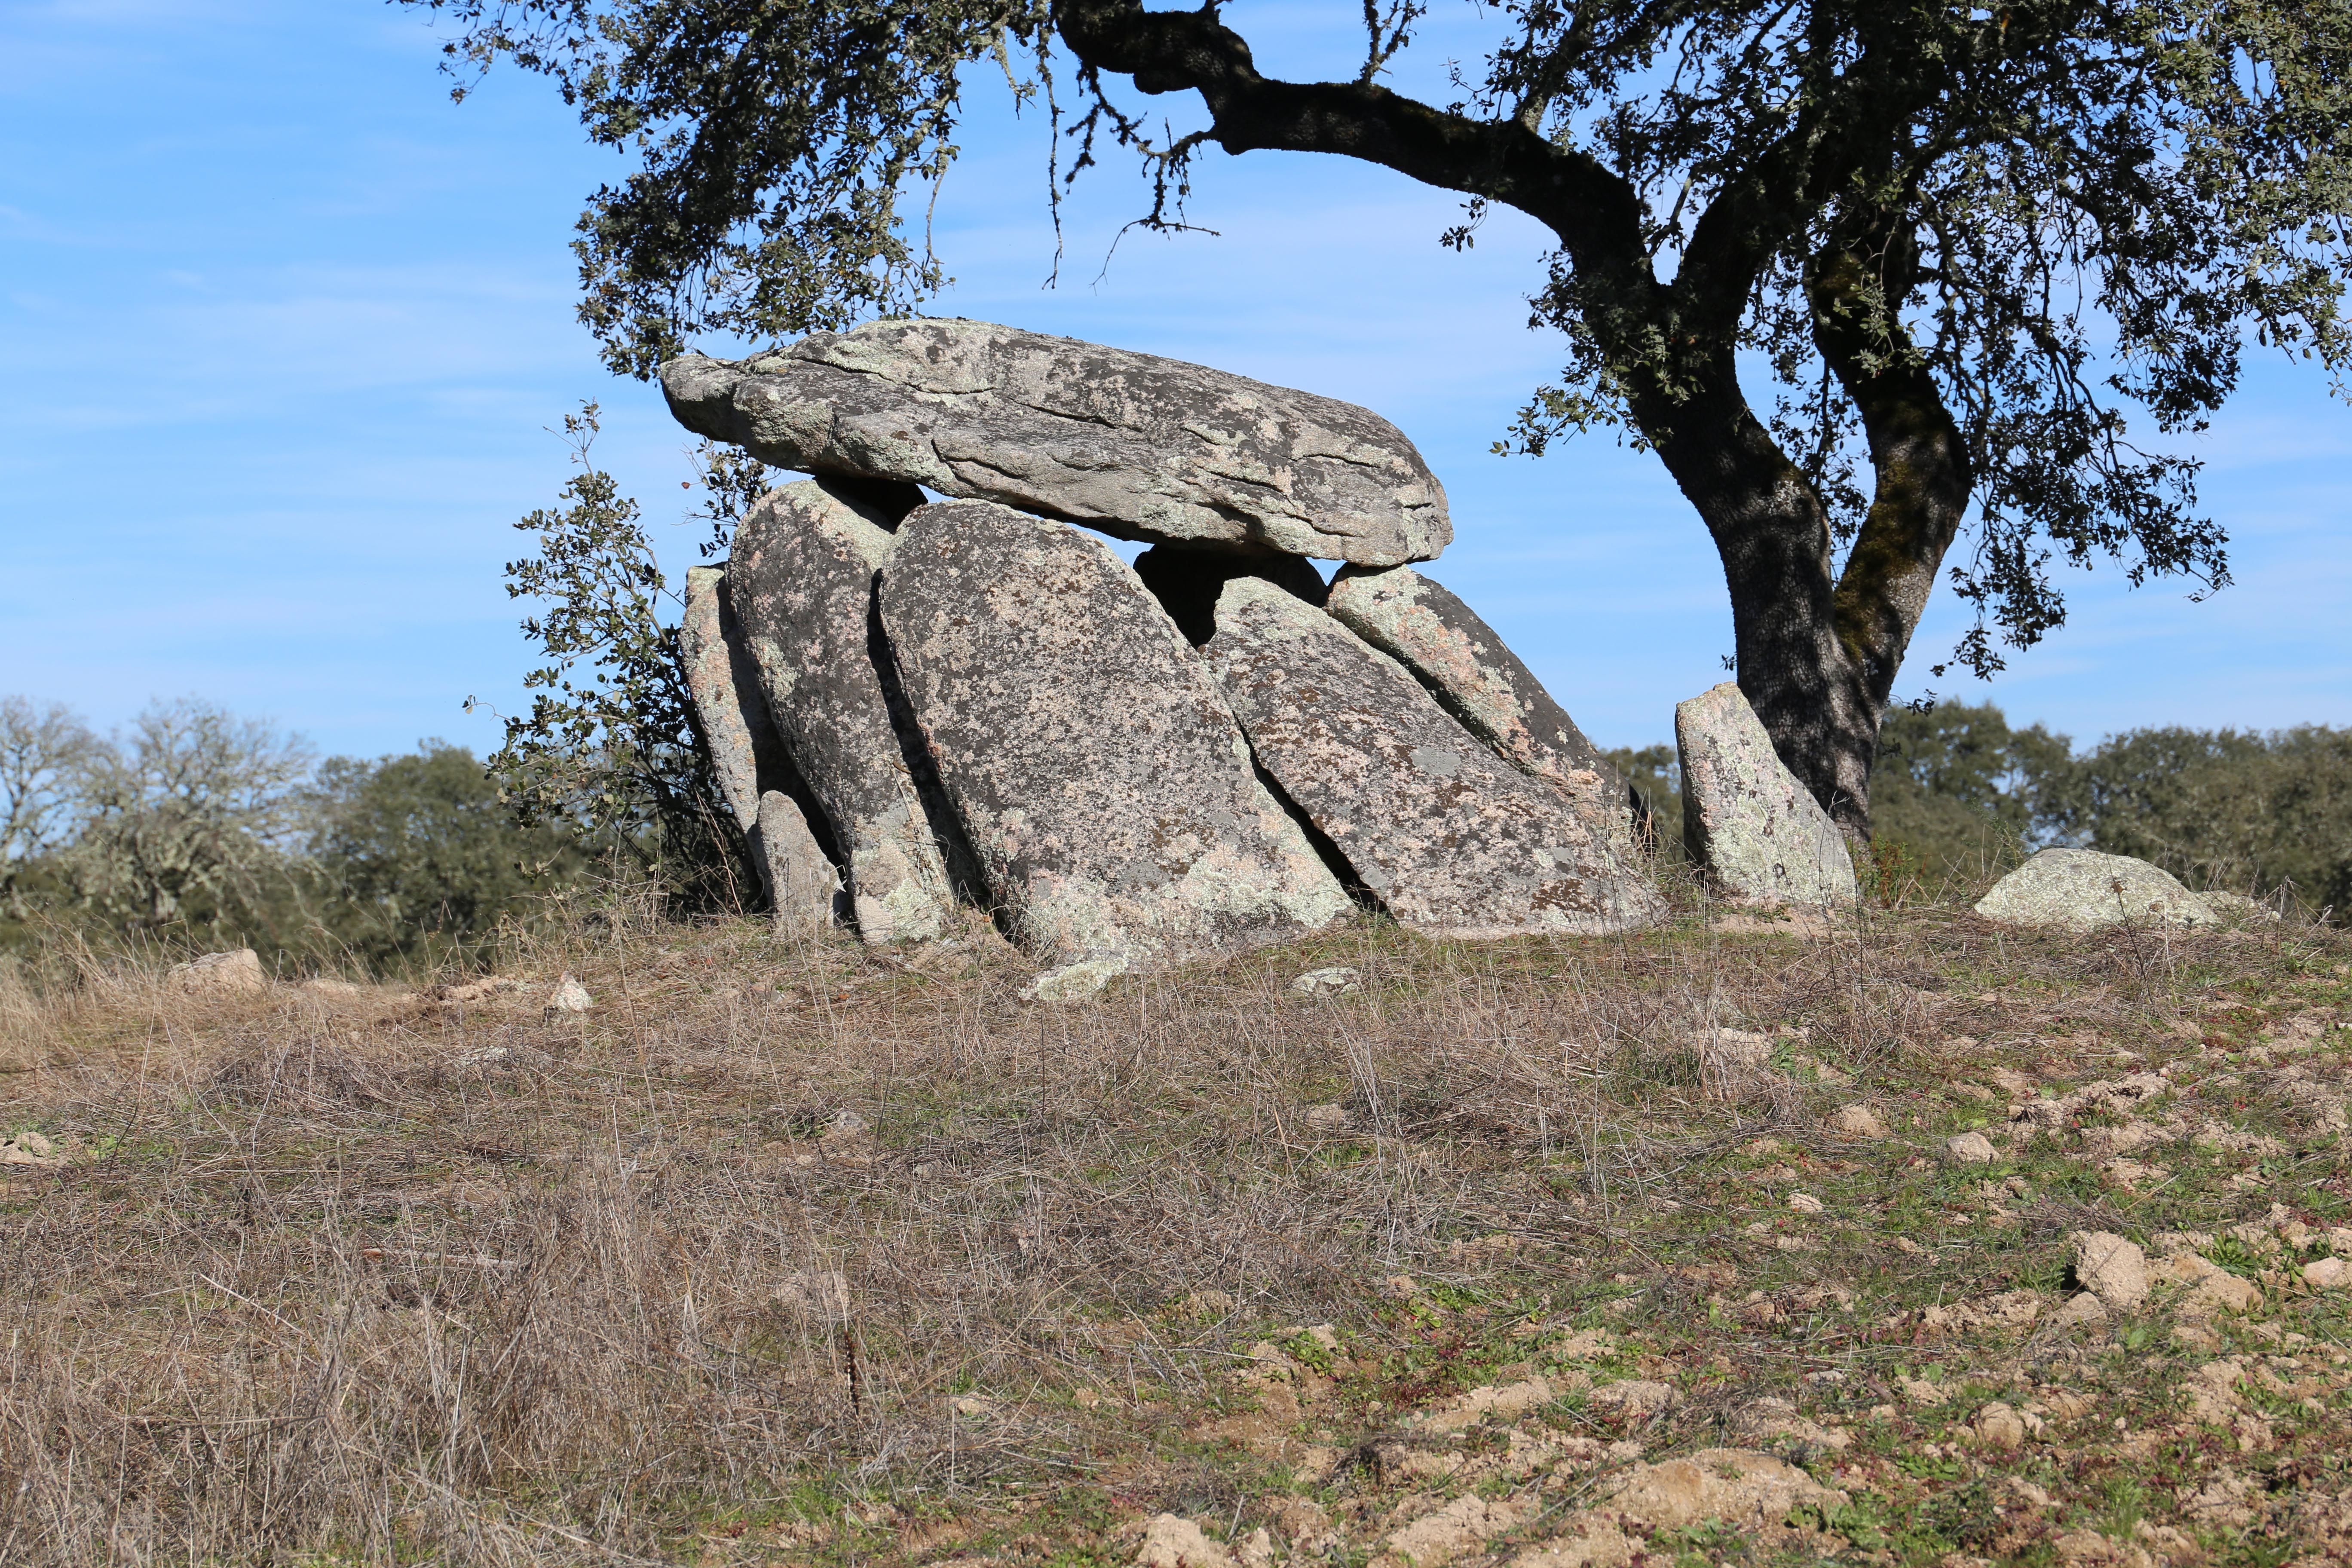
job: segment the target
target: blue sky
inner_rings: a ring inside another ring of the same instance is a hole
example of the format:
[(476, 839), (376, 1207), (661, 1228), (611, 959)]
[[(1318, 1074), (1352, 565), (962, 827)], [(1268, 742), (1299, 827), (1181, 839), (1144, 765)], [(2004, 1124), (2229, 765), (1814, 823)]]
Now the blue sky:
[[(677, 569), (693, 558), (685, 437), (650, 387), (609, 377), (574, 320), (571, 226), (584, 193), (623, 165), (589, 147), (544, 83), (508, 72), (453, 108), (431, 33), (410, 12), (365, 0), (0, 0), (0, 691), (65, 701), (110, 725), (154, 696), (196, 693), (306, 732), (326, 752), (380, 753), (435, 734), (488, 749), (496, 723), (459, 709), (469, 693), (513, 708), (528, 657), (499, 572), (522, 542), (509, 525), (564, 481), (565, 450), (546, 429), (587, 397), (605, 406), (601, 458), (643, 501)], [(939, 247), (959, 283), (934, 309), (1182, 357), (1370, 405), (1416, 440), (1451, 493), (1457, 542), (1431, 570), (1489, 618), (1602, 744), (1667, 739), (1673, 703), (1717, 681), (1731, 638), (1720, 572), (1697, 521), (1652, 458), (1582, 439), (1538, 462), (1487, 453), (1528, 391), (1558, 366), (1559, 343), (1524, 325), (1542, 245), (1531, 225), (1499, 214), (1466, 258), (1436, 245), (1454, 202), (1381, 172), (1307, 156), (1210, 154), (1192, 211), (1219, 237), (1129, 237), (1105, 269), (1109, 238), (1143, 199), (1120, 166), (1079, 187), (1059, 289), (1040, 289), (1052, 259), (1039, 122), (1014, 123), (984, 88), (939, 212)], [(2352, 414), (2305, 368), (2260, 359), (2239, 399), (2200, 443), (2206, 505), (2232, 532), (2237, 586), (2200, 605), (2169, 584), (2129, 593), (2115, 569), (2069, 576), (2071, 622), (1989, 688), (1958, 677), (1936, 685), (2086, 739), (2137, 725), (2352, 723)], [(1354, 5), (1236, 5), (1267, 68), (1311, 72), (1354, 42)], [(1963, 621), (1939, 594), (1898, 691), (1916, 696)], [(1417, 70), (1474, 46), (1442, 10)]]

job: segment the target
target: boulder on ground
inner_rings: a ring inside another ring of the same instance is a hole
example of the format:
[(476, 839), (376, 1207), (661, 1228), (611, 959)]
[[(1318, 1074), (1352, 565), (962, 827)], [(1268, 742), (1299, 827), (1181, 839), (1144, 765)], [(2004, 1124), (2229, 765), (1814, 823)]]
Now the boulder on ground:
[(2076, 1280), (2109, 1311), (2126, 1311), (2137, 1308), (2146, 1300), (2151, 1284), (2146, 1252), (2137, 1244), (2115, 1233), (2074, 1231), (2068, 1237)]
[(663, 365), (663, 386), (675, 417), (698, 434), (740, 446), (766, 462), (810, 472), (916, 483), (949, 497), (998, 501), (1131, 539), (1260, 548), (1381, 565), (1435, 557), (1452, 538), (1444, 491), (1412, 444), (1386, 419), (1352, 405), (1171, 360), (971, 321), (879, 321), (736, 363), (688, 355)]
[[(828, 851), (813, 833), (805, 788), (772, 723), (761, 686), (758, 665), (745, 641), (724, 567), (689, 567), (679, 642), (688, 684), (722, 795), (748, 841), (763, 895), (780, 918), (797, 921), (799, 904), (789, 914), (783, 879), (806, 880), (818, 874), (800, 858), (814, 847), (829, 882), (839, 882)], [(788, 822), (765, 798), (781, 791), (792, 816)], [(772, 814), (781, 825), (782, 842), (768, 843), (765, 825)]]
[(895, 696), (896, 678), (874, 618), (875, 580), (893, 552), (892, 520), (817, 479), (786, 485), (762, 498), (737, 530), (730, 569), (733, 600), (759, 672), (769, 711), (841, 852), (854, 919), (866, 942), (934, 939), (949, 923), (955, 881), (942, 837), (954, 829), (938, 802), (919, 745)]
[(262, 992), (268, 987), (268, 977), (256, 952), (248, 947), (203, 955), (170, 967), (166, 977), (181, 991), (194, 994)]
[(1558, 785), (1611, 835), (1613, 845), (1631, 843), (1630, 798), (1623, 780), (1500, 637), (1454, 594), (1407, 566), (1376, 570), (1350, 565), (1334, 577), (1326, 604), (1331, 615), (1359, 637), (1405, 667), (1465, 726), (1518, 770)]
[(1256, 779), (1247, 747), (1211, 674), (1127, 565), (1104, 544), (1067, 526), (986, 503), (953, 502), (923, 507), (904, 522), (879, 594), (880, 614), (912, 713), (993, 898), (1029, 952), (1071, 970), (1072, 985), (1041, 982), (1038, 999), (1065, 1000), (1125, 969), (1296, 936), (1348, 913), (1351, 904), (1305, 835)]
[(2000, 880), (1975, 907), (1977, 914), (2006, 925), (2058, 927), (2081, 932), (2115, 925), (2208, 926), (2220, 923), (2208, 903), (2161, 868), (2135, 858), (2086, 849), (2044, 848)]
[(1725, 682), (1675, 708), (1676, 738), (1681, 765), (1686, 847), (1718, 889), (1731, 898), (1766, 903), (1802, 905), (1852, 905), (1859, 895), (1850, 851), (1838, 826), (1780, 761), (1765, 729), (1735, 683)]
[(1510, 768), (1452, 719), (1403, 668), (1360, 640), (1328, 615), (1256, 578), (1237, 578), (1224, 588), (1217, 607), (1217, 633), (1206, 649), (1261, 765), (1399, 921), (1433, 937), (1617, 932), (1657, 923), (1667, 912), (1660, 894), (1559, 792)]
[(1215, 633), (1215, 603), (1225, 584), (1237, 577), (1251, 576), (1269, 581), (1309, 604), (1322, 605), (1328, 590), (1323, 577), (1308, 561), (1297, 556), (1157, 545), (1142, 552), (1133, 563), (1139, 576), (1190, 642), (1196, 647), (1204, 646)]

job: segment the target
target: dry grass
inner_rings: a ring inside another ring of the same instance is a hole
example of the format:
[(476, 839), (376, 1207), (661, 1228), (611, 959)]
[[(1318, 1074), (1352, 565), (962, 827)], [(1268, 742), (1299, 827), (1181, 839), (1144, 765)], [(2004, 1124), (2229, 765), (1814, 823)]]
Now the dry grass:
[[(1664, 1381), (1680, 1398), (1654, 1426), (1566, 1391), (1529, 1427), (1619, 1442), (1600, 1469), (1724, 1440), (1768, 1394), (1855, 1434), (1852, 1447), (1800, 1455), (1861, 1500), (1811, 1550), (1932, 1562), (1947, 1552), (2048, 1555), (2072, 1518), (2129, 1545), (2140, 1517), (2174, 1521), (2216, 1557), (2294, 1556), (2296, 1487), (2326, 1485), (2348, 1428), (2336, 1384), (2270, 1414), (2255, 1448), (2181, 1423), (2162, 1359), (2345, 1339), (2342, 1308), (2279, 1279), (2263, 1311), (2200, 1347), (2165, 1337), (2172, 1321), (1947, 1333), (1924, 1310), (2021, 1289), (2063, 1298), (2067, 1230), (2217, 1229), (2285, 1209), (2317, 1226), (2352, 1223), (2344, 1142), (2315, 1119), (2312, 1081), (2341, 1103), (2344, 1036), (2312, 1035), (2312, 1074), (2270, 1079), (2227, 1060), (2286, 1016), (2346, 1017), (2347, 939), (2290, 925), (2211, 937), (2017, 938), (1948, 910), (1906, 909), (1816, 941), (1706, 924), (1621, 941), (1433, 946), (1375, 926), (1128, 985), (1077, 1008), (1022, 1006), (1023, 966), (985, 931), (915, 953), (775, 944), (756, 924), (591, 926), (509, 955), (520, 989), (456, 1003), (382, 990), (192, 999), (147, 971), (88, 963), (39, 994), (2, 976), (0, 1121), (58, 1140), (69, 1163), (6, 1167), (0, 1226), (0, 1563), (1131, 1562), (1133, 1521), (1164, 1510), (1236, 1538), (1305, 1498), (1330, 1515), (1339, 1557), (1360, 1563), (1416, 1496), (1377, 1458), (1402, 1417), (1473, 1386), (1561, 1371), (1575, 1343), (1596, 1376)], [(2277, 1152), (2165, 1147), (2163, 1178), (2117, 1186), (2079, 1146), (2034, 1146), (1966, 1173), (1925, 1158), (1964, 1124), (2006, 1118), (1965, 1091), (2001, 1067), (2062, 1086), (2166, 1063), (2201, 1101)], [(2067, 1383), (2179, 1440), (2133, 1456), (2109, 1426), (2033, 1459), (2055, 1512), (2038, 1535), (1986, 1499), (2024, 1457), (1916, 1458), (1965, 1416), (1891, 1392), (1922, 1375), (1971, 1401)], [(2263, 1468), (2270, 1507), (2228, 1531), (2198, 1525), (2179, 1470)], [(1822, 1118), (1850, 1100), (1874, 1106), (1894, 1139), (1841, 1139)], [(1291, 977), (1334, 963), (1360, 971), (1358, 993), (1301, 999)], [(561, 971), (595, 994), (587, 1016), (540, 1012)], [(1759, 1554), (1756, 1541), (1696, 1538), (1669, 1547), (1716, 1561)], [(1596, 1474), (1543, 1482), (1555, 1508), (1591, 1494)], [(1326, 1357), (1296, 1326), (1328, 1323), (1341, 1350)], [(2279, 1275), (2252, 1244), (2225, 1266)]]

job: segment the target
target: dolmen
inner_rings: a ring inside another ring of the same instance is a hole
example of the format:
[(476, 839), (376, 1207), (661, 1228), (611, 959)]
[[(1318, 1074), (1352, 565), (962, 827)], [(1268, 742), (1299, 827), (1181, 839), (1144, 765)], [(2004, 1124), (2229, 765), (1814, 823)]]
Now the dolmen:
[[(892, 320), (736, 362), (687, 355), (662, 367), (672, 413), (691, 430), (813, 476), (770, 492), (744, 518), (725, 566), (691, 573), (680, 645), (702, 738), (781, 921), (805, 928), (838, 917), (871, 943), (935, 938), (967, 907), (984, 910), (1041, 965), (1029, 996), (1071, 1001), (1121, 975), (1296, 937), (1369, 907), (1433, 938), (1616, 933), (1660, 923), (1667, 908), (1633, 846), (1623, 782), (1489, 626), (1412, 563), (1434, 559), (1452, 537), (1444, 489), (1404, 435), (1368, 409), (1178, 362), (975, 321)], [(1151, 545), (1130, 566), (1101, 535)], [(1328, 584), (1315, 560), (1342, 563)]]

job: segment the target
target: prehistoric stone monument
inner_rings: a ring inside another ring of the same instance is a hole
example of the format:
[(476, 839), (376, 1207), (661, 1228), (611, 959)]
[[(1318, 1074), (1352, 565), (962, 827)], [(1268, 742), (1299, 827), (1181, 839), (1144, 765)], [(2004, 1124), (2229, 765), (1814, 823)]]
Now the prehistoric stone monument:
[[(936, 936), (959, 902), (987, 910), (1044, 967), (1032, 995), (1075, 998), (1117, 974), (1310, 931), (1363, 905), (1432, 936), (1621, 932), (1659, 923), (1668, 910), (1634, 845), (1624, 784), (1529, 670), (1463, 601), (1409, 564), (1435, 558), (1452, 537), (1444, 489), (1403, 434), (1367, 409), (1190, 364), (973, 321), (892, 320), (734, 363), (687, 355), (662, 370), (671, 409), (687, 427), (814, 477), (771, 491), (743, 521), (727, 566), (691, 573), (683, 647), (705, 742), (781, 918), (805, 924), (841, 910), (868, 942)], [(1778, 763), (1753, 716), (1727, 686), (1684, 707), (1692, 834), (1726, 893), (1796, 903), (1851, 902), (1854, 878), (1839, 834)], [(1073, 524), (1152, 545), (1133, 566)], [(1345, 563), (1328, 585), (1314, 558)]]

